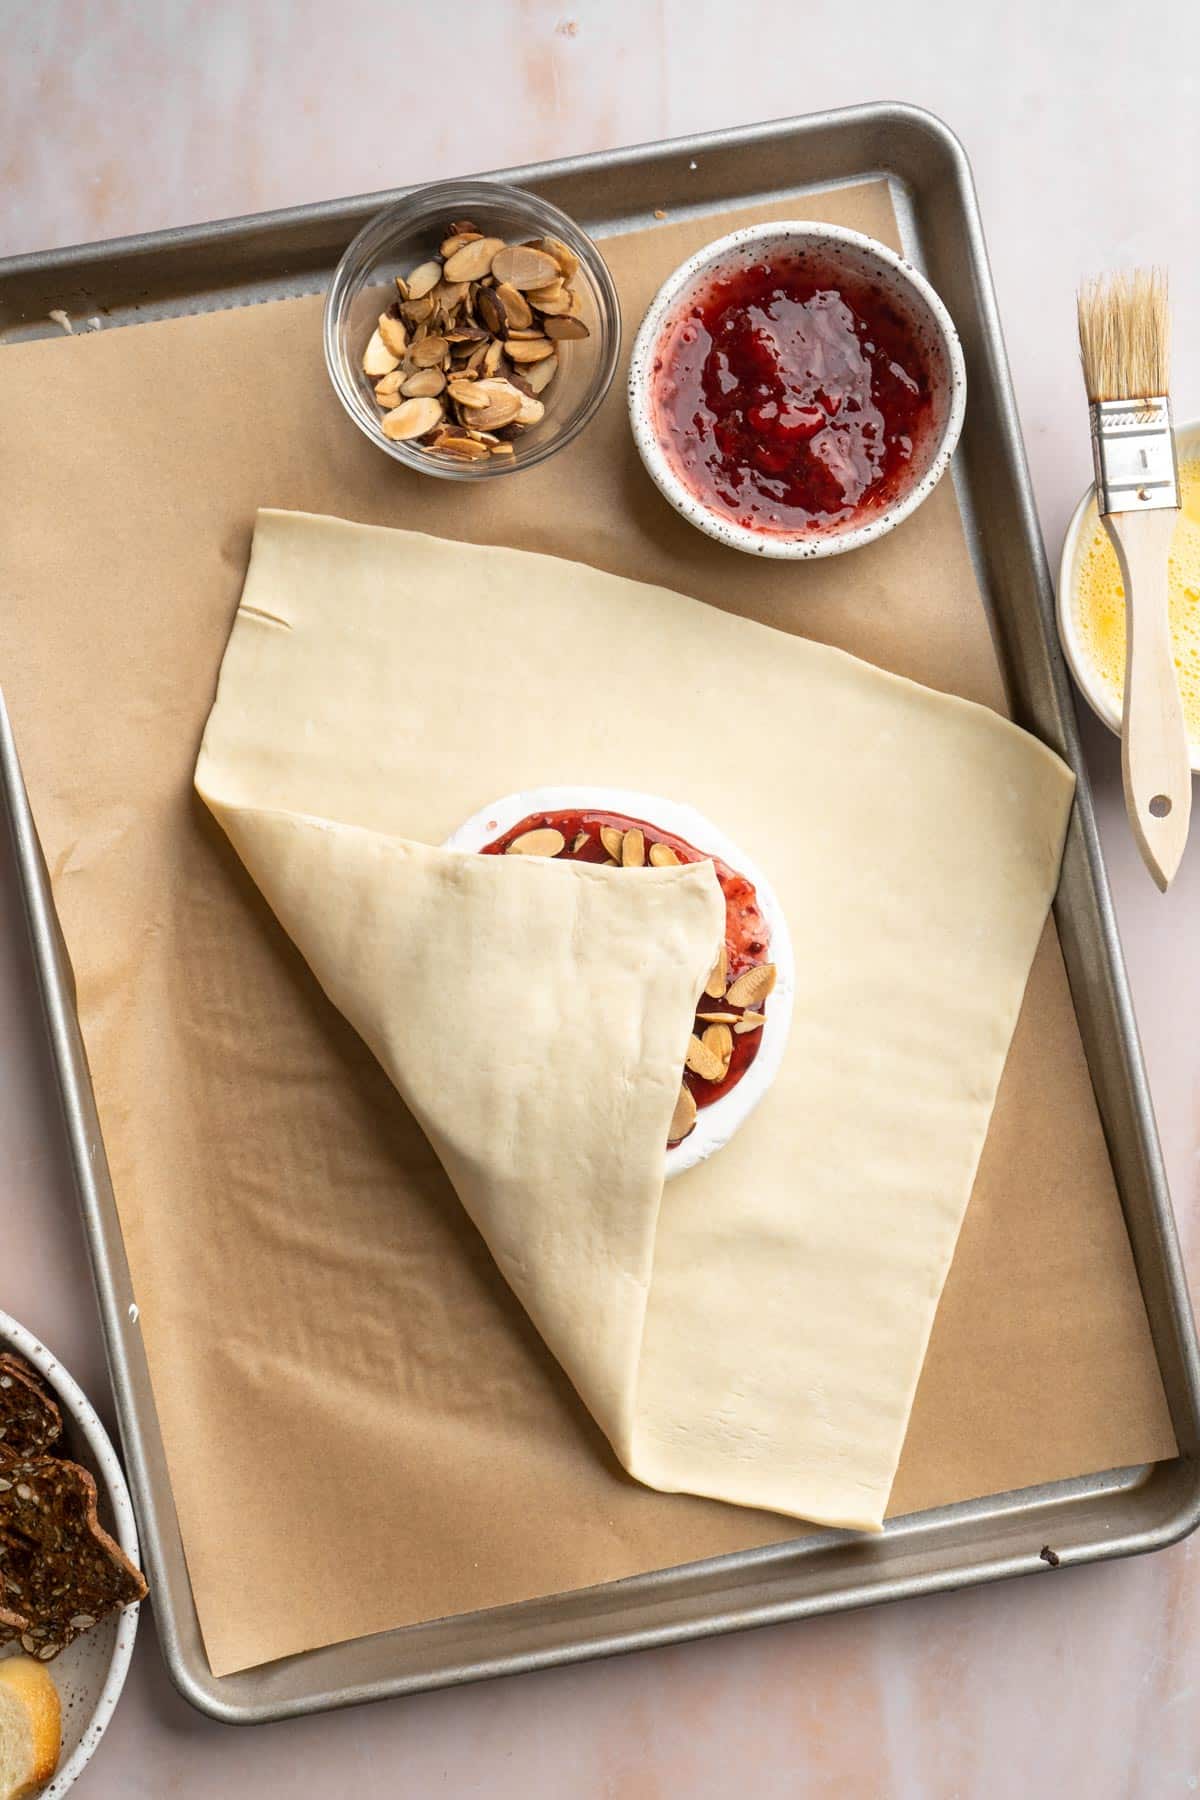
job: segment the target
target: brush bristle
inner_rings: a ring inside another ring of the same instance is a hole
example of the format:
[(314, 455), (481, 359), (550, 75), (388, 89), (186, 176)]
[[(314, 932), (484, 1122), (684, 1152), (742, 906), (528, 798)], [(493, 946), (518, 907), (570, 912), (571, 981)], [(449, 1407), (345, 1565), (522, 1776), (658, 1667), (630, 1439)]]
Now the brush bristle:
[(1089, 401), (1137, 399), (1168, 395), (1170, 325), (1166, 274), (1160, 269), (1142, 269), (1092, 279), (1078, 293), (1078, 322), (1082, 364)]

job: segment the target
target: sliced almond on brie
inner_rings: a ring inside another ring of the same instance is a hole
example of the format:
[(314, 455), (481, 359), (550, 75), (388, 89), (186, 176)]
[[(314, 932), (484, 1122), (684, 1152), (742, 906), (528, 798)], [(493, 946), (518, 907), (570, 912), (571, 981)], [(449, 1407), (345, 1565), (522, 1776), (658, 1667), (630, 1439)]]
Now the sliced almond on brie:
[(565, 839), (562, 833), (555, 828), (545, 827), (531, 829), (512, 841), (507, 848), (506, 854), (526, 855), (548, 857), (555, 857), (565, 848)]
[(741, 1008), (755, 1007), (772, 992), (776, 979), (776, 969), (774, 963), (766, 963), (747, 970), (732, 983), (724, 997), (730, 1005)]

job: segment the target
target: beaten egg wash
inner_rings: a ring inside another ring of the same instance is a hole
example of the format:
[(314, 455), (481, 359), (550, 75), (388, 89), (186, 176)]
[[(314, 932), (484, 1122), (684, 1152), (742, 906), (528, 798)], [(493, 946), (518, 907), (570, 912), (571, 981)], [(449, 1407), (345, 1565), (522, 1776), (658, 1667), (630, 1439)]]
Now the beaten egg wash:
[[(1191, 743), (1200, 747), (1200, 459), (1193, 458), (1180, 464), (1181, 510), (1173, 537), (1169, 559), (1169, 607), (1175, 662), (1186, 725)], [(1120, 709), (1123, 699), (1126, 642), (1124, 589), (1115, 552), (1098, 518), (1090, 540), (1079, 559), (1075, 588), (1075, 617), (1082, 649)]]

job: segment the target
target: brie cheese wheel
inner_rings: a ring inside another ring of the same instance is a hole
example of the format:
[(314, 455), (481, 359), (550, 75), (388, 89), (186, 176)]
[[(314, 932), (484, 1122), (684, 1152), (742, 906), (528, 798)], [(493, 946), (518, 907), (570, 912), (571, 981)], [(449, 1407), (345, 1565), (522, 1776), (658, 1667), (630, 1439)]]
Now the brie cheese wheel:
[[(658, 795), (601, 786), (554, 785), (525, 789), (494, 801), (463, 822), (445, 842), (443, 848), (479, 852), (532, 814), (580, 811), (606, 812), (643, 822), (712, 855), (751, 883), (769, 932), (768, 959), (776, 965), (776, 983), (762, 1010), (766, 1019), (757, 1053), (736, 1085), (715, 1100), (699, 1108), (695, 1126), (688, 1136), (666, 1149), (665, 1179), (670, 1179), (708, 1159), (727, 1144), (766, 1094), (783, 1058), (791, 1025), (795, 980), (792, 945), (783, 911), (765, 874), (729, 837), (691, 806)], [(641, 872), (611, 871), (615, 879)]]

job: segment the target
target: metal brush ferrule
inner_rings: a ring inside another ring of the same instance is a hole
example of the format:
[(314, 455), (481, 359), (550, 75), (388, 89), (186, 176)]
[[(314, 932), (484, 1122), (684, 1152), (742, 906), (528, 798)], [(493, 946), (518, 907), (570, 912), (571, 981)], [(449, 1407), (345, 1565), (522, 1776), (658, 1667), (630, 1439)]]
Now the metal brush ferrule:
[(1091, 432), (1098, 506), (1101, 515), (1180, 507), (1178, 470), (1169, 398), (1165, 396), (1127, 401), (1098, 401), (1090, 405)]

